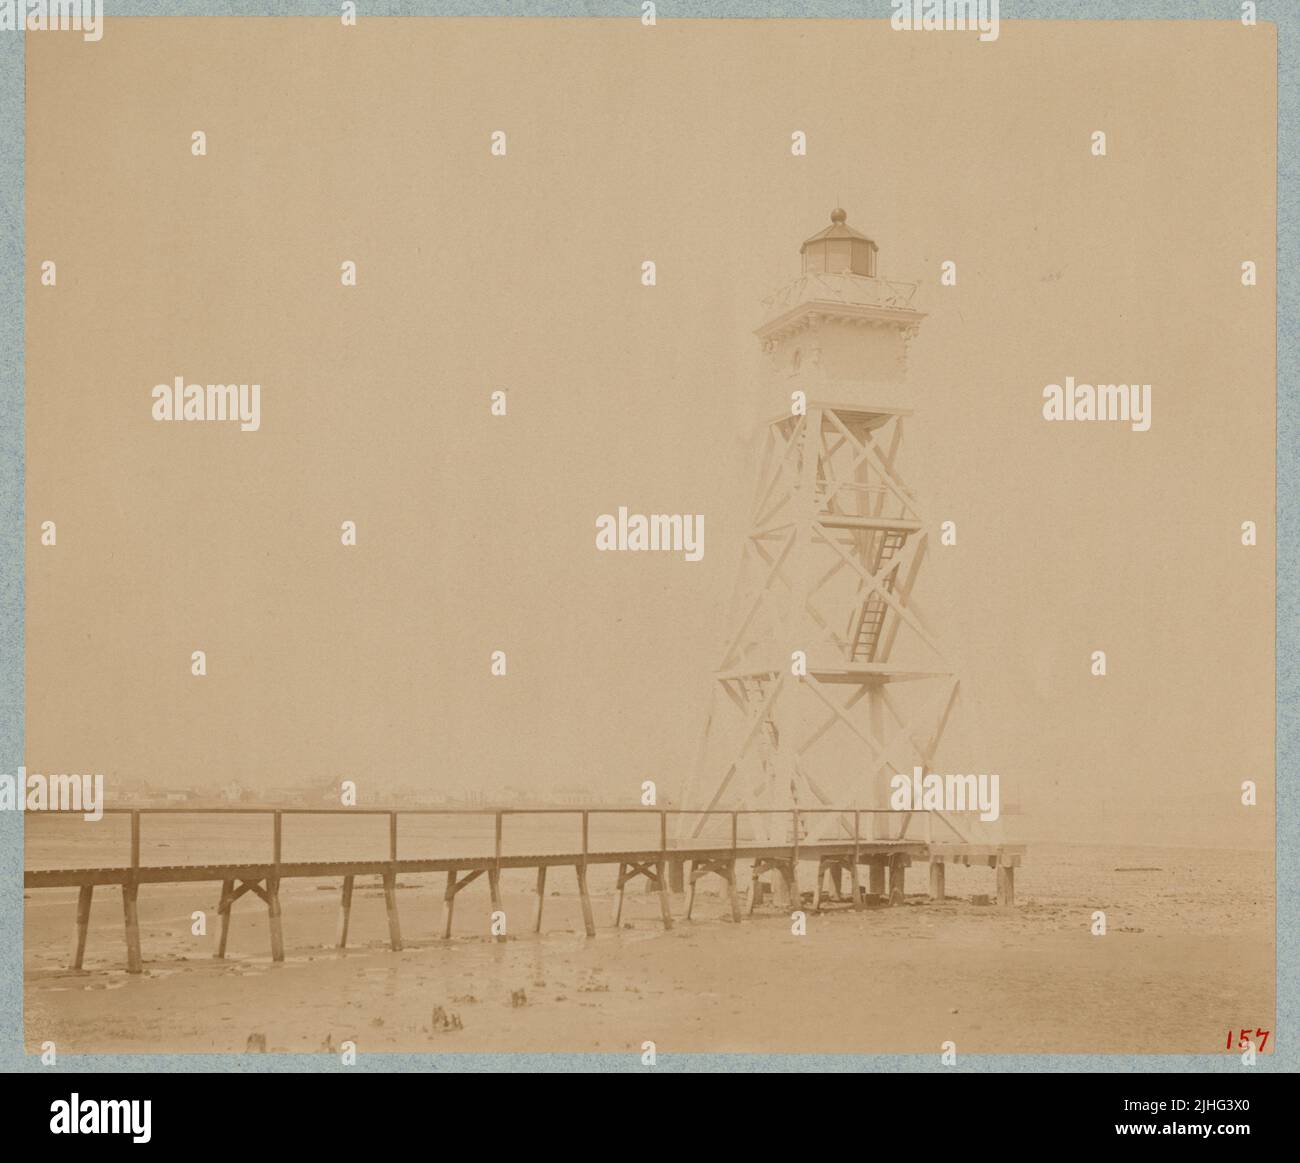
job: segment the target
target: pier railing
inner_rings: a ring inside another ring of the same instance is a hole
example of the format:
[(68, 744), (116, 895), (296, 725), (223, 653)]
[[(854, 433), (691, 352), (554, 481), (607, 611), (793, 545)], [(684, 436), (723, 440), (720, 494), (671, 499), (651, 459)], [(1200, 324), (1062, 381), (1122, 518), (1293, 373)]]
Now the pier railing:
[[(322, 808), (257, 806), (175, 807), (105, 808), (105, 814), (129, 818), (129, 865), (26, 869), (25, 888), (78, 887), (77, 934), (72, 966), (82, 968), (95, 887), (120, 886), (125, 924), (128, 972), (139, 973), (143, 963), (137, 901), (142, 885), (220, 882), (218, 958), (225, 957), (233, 904), (249, 893), (266, 904), (273, 961), (284, 961), (280, 882), (298, 878), (341, 879), (339, 949), (347, 946), (355, 877), (378, 876), (382, 881), (392, 950), (403, 948), (397, 901), (398, 877), (421, 873), (444, 873), (442, 938), (451, 938), (455, 899), (466, 886), (485, 876), (489, 885), (492, 936), (504, 940), (506, 920), (501, 887), (503, 871), (533, 869), (537, 875), (531, 932), (540, 934), (548, 871), (568, 867), (574, 872), (585, 934), (597, 935), (587, 872), (597, 865), (616, 865), (612, 924), (619, 928), (627, 883), (643, 876), (658, 897), (664, 928), (673, 927), (672, 892), (686, 892), (685, 920), (691, 920), (698, 880), (708, 875), (722, 878), (733, 922), (742, 920), (737, 865), (750, 864), (749, 913), (755, 910), (765, 876), (782, 903), (802, 907), (799, 873), (801, 862), (817, 863), (813, 909), (821, 909), (825, 877), (833, 879), (837, 901), (847, 873), (852, 907), (864, 908), (858, 868), (869, 869), (868, 897), (903, 904), (905, 870), (914, 859), (930, 862), (931, 898), (943, 900), (945, 864), (986, 863), (997, 870), (999, 902), (1013, 904), (1013, 871), (1022, 850), (1006, 846), (934, 842), (934, 813), (860, 808), (706, 809), (562, 807), (534, 808)], [(270, 817), (270, 857), (205, 863), (192, 859), (179, 864), (145, 864), (142, 859), (143, 822), (146, 816)], [(387, 818), (387, 858), (285, 859), (285, 817)], [(400, 846), (402, 817), (473, 817), (492, 820), (492, 851), (412, 855)], [(507, 818), (578, 816), (580, 841), (557, 852), (506, 853), (505, 840)], [(637, 817), (657, 822), (657, 836), (620, 837), (621, 847), (594, 846), (591, 839), (591, 820), (604, 816)], [(720, 818), (725, 834), (674, 843), (668, 821), (682, 816)], [(863, 836), (863, 817), (903, 816), (898, 836)], [(811, 835), (809, 820), (828, 816), (839, 817), (830, 834)], [(763, 835), (741, 837), (741, 823), (764, 817)], [(924, 819), (924, 838), (907, 836), (913, 815)]]
[[(134, 873), (151, 866), (141, 862), (144, 817), (267, 817), (270, 823), (270, 865), (277, 870), (284, 862), (284, 819), (290, 817), (388, 819), (388, 861), (395, 864), (404, 858), (400, 845), (400, 822), (403, 817), (473, 818), (492, 821), (492, 858), (499, 861), (507, 857), (505, 839), (507, 818), (578, 817), (578, 847), (568, 850), (584, 860), (613, 848), (591, 846), (591, 821), (599, 817), (637, 817), (658, 822), (658, 844), (636, 844), (637, 851), (656, 851), (666, 860), (690, 850), (739, 851), (771, 844), (813, 848), (820, 843), (860, 843), (912, 840), (922, 843), (935, 842), (935, 812), (856, 808), (733, 809), (670, 809), (647, 807), (448, 807), (444, 808), (282, 807), (248, 805), (199, 807), (173, 806), (104, 808), (103, 815), (129, 816), (129, 867)], [(725, 824), (720, 837), (702, 835), (682, 844), (669, 822), (702, 817), (714, 818)], [(863, 834), (864, 817), (896, 817), (900, 824), (896, 835)], [(810, 819), (840, 817), (834, 836), (809, 836)], [(765, 835), (742, 834), (742, 820), (748, 823), (758, 818)], [(913, 816), (923, 821), (919, 835), (909, 835)], [(470, 854), (446, 853), (450, 856), (471, 858)], [(229, 863), (266, 863), (261, 859)], [(473, 858), (485, 858), (487, 853), (475, 852)]]

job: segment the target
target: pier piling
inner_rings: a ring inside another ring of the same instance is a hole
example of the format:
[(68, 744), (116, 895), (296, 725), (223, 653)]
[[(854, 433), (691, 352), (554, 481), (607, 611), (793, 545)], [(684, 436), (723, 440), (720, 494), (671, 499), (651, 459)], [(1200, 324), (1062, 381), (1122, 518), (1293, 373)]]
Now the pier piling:
[(396, 892), (396, 874), (390, 872), (383, 875), (383, 889), (390, 941), (390, 946), (393, 951), (402, 951), (402, 942)]
[(1006, 907), (1014, 907), (1014, 868), (1008, 865), (999, 864), (997, 868), (997, 897), (999, 906)]
[(939, 902), (945, 900), (945, 865), (938, 861), (931, 861), (929, 866), (930, 896), (932, 900)]
[(354, 875), (345, 875), (342, 884), (337, 934), (336, 947), (342, 949), (347, 946), (354, 887)]
[(587, 868), (585, 862), (575, 865), (585, 931), (587, 937), (596, 937), (596, 931), (587, 879)]
[(540, 933), (543, 917), (547, 871), (547, 866), (541, 864), (537, 869), (536, 892), (536, 899), (532, 927), (532, 933)]
[(83, 967), (93, 892), (93, 885), (86, 884), (80, 887), (78, 897), (76, 920), (76, 942), (73, 963), (73, 968), (79, 970)]
[(142, 972), (142, 961), (137, 903), (138, 899), (138, 884), (128, 883), (122, 886), (127, 962), (127, 973), (138, 974)]
[(268, 912), (271, 954), (273, 962), (283, 962), (285, 957), (282, 924), (282, 913), (279, 892), (280, 883), (278, 877), (267, 880), (265, 896)]

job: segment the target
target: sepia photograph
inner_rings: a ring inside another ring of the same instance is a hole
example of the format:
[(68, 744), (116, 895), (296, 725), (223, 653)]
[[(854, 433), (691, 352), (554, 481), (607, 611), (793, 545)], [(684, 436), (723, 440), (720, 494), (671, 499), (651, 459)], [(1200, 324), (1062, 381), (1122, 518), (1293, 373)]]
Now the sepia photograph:
[(1296, 836), (1282, 772), (1295, 756), (1295, 240), (1294, 74), (1278, 73), (1300, 23), (1288, 5), (914, 0), (815, 5), (222, 3), (1, 5), (11, 302), (5, 333), (5, 746), (0, 803), (8, 877), (6, 1071), (37, 1074), (34, 1132), (169, 1142), (167, 1094), (124, 1084), (270, 1072), (817, 1072), (1125, 1075), (1070, 1110), (1098, 1137), (1250, 1135), (1254, 1079), (1296, 1069), (1285, 1026), (1297, 1000), (1286, 948)]

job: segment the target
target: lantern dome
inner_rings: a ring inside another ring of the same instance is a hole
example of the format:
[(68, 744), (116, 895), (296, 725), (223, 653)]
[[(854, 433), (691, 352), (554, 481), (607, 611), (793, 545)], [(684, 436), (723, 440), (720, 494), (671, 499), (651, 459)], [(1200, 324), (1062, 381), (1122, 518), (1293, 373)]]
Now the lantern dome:
[(837, 207), (831, 214), (831, 225), (805, 241), (802, 246), (803, 273), (850, 274), (871, 278), (876, 278), (876, 258), (878, 250), (875, 242), (848, 225), (846, 211)]

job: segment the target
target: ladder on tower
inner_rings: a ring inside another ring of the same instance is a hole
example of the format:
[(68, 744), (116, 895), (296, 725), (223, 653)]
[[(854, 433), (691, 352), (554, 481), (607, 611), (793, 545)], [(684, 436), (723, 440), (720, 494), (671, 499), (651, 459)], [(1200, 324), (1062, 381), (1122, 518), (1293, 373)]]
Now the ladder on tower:
[[(851, 646), (850, 662), (874, 662), (885, 617), (887, 604), (879, 588), (872, 590), (855, 616), (855, 624), (850, 635)], [(905, 542), (906, 533), (895, 530), (883, 530), (873, 572), (878, 574), (882, 566), (894, 558)], [(884, 589), (892, 593), (895, 576), (891, 573), (882, 583)]]

